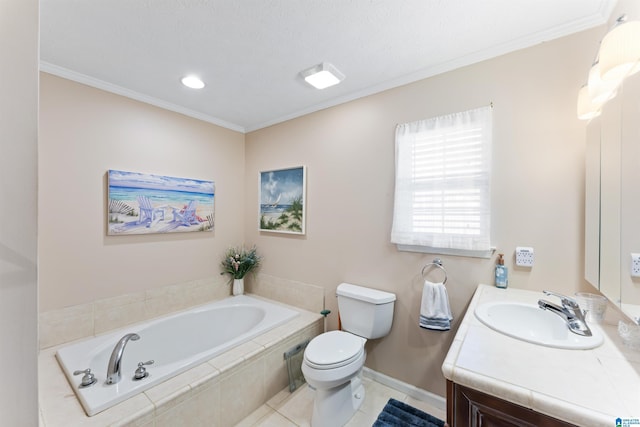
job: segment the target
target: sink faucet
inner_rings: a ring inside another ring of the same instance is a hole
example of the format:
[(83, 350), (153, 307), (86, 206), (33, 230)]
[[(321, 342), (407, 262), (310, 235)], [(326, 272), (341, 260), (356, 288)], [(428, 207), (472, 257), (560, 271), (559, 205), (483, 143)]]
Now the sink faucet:
[(124, 336), (120, 339), (116, 345), (113, 350), (108, 364), (106, 384), (114, 384), (120, 381), (121, 377), (121, 362), (123, 354), (125, 347), (129, 340), (135, 341), (141, 338), (137, 333), (129, 333)]
[(562, 306), (561, 307), (555, 304), (542, 299), (541, 298), (538, 302), (539, 307), (544, 310), (548, 310), (564, 319), (570, 331), (581, 336), (592, 336), (592, 332), (586, 323), (583, 312), (576, 300), (572, 298), (560, 294), (545, 290), (543, 293), (549, 296), (555, 296), (560, 298)]

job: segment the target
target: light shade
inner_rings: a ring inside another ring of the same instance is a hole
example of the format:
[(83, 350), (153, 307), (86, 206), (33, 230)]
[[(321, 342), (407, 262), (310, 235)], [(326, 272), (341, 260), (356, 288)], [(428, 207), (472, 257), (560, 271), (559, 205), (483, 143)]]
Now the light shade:
[(628, 76), (640, 70), (640, 21), (634, 21), (624, 22), (622, 16), (615, 27), (609, 31), (602, 41), (599, 53), (601, 75), (603, 80), (615, 80), (619, 81)]
[(337, 84), (344, 80), (345, 76), (331, 64), (326, 62), (322, 63), (302, 71), (300, 74), (306, 82), (318, 89), (323, 89)]
[(589, 96), (588, 91), (587, 85), (583, 85), (578, 94), (577, 107), (577, 115), (580, 120), (589, 120), (596, 117), (600, 115), (601, 111), (600, 110), (601, 104), (597, 104), (593, 102)]
[(182, 84), (190, 88), (195, 89), (200, 89), (204, 88), (205, 84), (204, 83), (201, 79), (196, 76), (192, 75), (190, 75), (181, 79)]
[(609, 100), (616, 96), (618, 86), (621, 80), (602, 80), (600, 69), (599, 62), (595, 62), (592, 66), (589, 72), (588, 79), (588, 93), (591, 100), (594, 104), (603, 104)]

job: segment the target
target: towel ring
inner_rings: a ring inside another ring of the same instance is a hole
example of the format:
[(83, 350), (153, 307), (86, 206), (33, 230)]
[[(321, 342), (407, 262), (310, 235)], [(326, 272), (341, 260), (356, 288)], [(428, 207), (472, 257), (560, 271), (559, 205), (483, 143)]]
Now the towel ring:
[(447, 278), (447, 273), (445, 268), (443, 267), (442, 262), (440, 258), (436, 258), (430, 263), (425, 265), (422, 269), (421, 274), (423, 279), (425, 279), (425, 270), (429, 267), (434, 266), (440, 269), (444, 272), (444, 279), (441, 283), (446, 284)]

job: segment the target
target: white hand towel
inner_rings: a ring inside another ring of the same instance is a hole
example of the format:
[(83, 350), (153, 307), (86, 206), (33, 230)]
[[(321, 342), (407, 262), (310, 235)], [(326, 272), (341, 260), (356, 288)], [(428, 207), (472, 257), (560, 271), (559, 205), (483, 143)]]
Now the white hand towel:
[(449, 303), (446, 287), (443, 283), (435, 283), (425, 280), (423, 288), (420, 313), (419, 326), (424, 328), (438, 330), (449, 330), (451, 326), (451, 321), (453, 318)]

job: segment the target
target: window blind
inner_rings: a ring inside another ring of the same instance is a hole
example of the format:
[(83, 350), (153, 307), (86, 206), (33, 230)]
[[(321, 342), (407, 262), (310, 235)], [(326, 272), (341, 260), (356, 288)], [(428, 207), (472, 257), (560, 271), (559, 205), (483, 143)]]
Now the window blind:
[(396, 183), (394, 203), (394, 214), (391, 241), (400, 245), (423, 246), (437, 248), (483, 251), (490, 250), (490, 192), (492, 124), (490, 106), (463, 112), (400, 125), (396, 128)]

